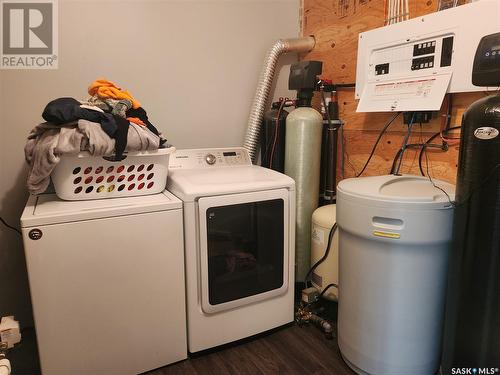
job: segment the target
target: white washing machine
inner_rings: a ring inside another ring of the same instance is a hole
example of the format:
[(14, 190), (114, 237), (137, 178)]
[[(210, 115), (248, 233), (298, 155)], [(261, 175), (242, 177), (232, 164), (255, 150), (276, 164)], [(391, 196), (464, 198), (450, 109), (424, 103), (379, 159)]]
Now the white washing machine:
[(294, 270), (295, 200), (294, 181), (287, 176), (272, 170), (252, 165), (247, 151), (241, 148), (178, 150), (170, 157), (168, 189), (183, 201), (184, 215), (187, 296), (188, 346), (190, 352), (196, 352), (254, 335), (291, 322), (294, 318)]
[(182, 211), (182, 202), (170, 193), (164, 192), (156, 195), (88, 201), (62, 201), (53, 194), (30, 196), (21, 220), (41, 366), (44, 375), (134, 375), (187, 358)]

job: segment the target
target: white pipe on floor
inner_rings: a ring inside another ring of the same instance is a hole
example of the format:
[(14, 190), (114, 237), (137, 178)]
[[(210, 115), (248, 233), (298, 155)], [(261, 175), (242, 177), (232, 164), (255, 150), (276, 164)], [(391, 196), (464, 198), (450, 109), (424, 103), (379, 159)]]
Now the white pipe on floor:
[(0, 375), (11, 375), (11, 368), (10, 361), (7, 359), (3, 359), (1, 360), (0, 361)]

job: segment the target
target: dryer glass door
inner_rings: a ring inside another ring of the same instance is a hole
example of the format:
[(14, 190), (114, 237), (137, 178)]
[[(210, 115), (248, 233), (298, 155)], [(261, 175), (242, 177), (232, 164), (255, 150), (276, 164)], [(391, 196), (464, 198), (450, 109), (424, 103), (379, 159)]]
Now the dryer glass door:
[(210, 313), (237, 307), (260, 300), (266, 299), (285, 293), (288, 286), (288, 228), (289, 213), (288, 191), (285, 189), (203, 198), (199, 200), (202, 296), (203, 311)]

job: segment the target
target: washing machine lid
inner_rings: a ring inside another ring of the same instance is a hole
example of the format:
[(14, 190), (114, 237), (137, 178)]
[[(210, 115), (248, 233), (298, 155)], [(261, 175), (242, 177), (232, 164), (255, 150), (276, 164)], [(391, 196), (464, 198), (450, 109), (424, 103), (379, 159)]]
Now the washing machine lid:
[(176, 209), (182, 209), (182, 202), (167, 190), (162, 193), (151, 195), (119, 198), (79, 201), (65, 201), (60, 199), (54, 194), (44, 194), (36, 196), (30, 196), (21, 218), (21, 225), (23, 228), (43, 225), (64, 223), (129, 215)]
[(251, 165), (249, 166), (238, 166), (208, 169), (200, 169), (170, 170), (167, 185), (169, 190), (184, 201), (192, 201), (200, 197), (256, 191), (284, 188), (293, 189), (295, 184), (293, 179), (279, 172), (258, 166)]
[(451, 207), (450, 200), (454, 201), (455, 186), (449, 183), (435, 179), (431, 182), (428, 177), (421, 176), (407, 175), (398, 176), (393, 175), (353, 178), (342, 180), (338, 185), (337, 190), (338, 194), (342, 194), (345, 198), (369, 200), (373, 202), (382, 202), (398, 203), (406, 205), (419, 205), (423, 207), (435, 206), (435, 208), (444, 208)]

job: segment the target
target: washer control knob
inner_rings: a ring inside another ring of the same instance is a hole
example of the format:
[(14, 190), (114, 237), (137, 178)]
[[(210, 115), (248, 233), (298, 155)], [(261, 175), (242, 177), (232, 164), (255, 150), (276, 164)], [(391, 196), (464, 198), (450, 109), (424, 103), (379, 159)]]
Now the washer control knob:
[(215, 164), (216, 160), (216, 156), (212, 154), (207, 154), (205, 157), (205, 159), (207, 163), (207, 164), (211, 165)]

